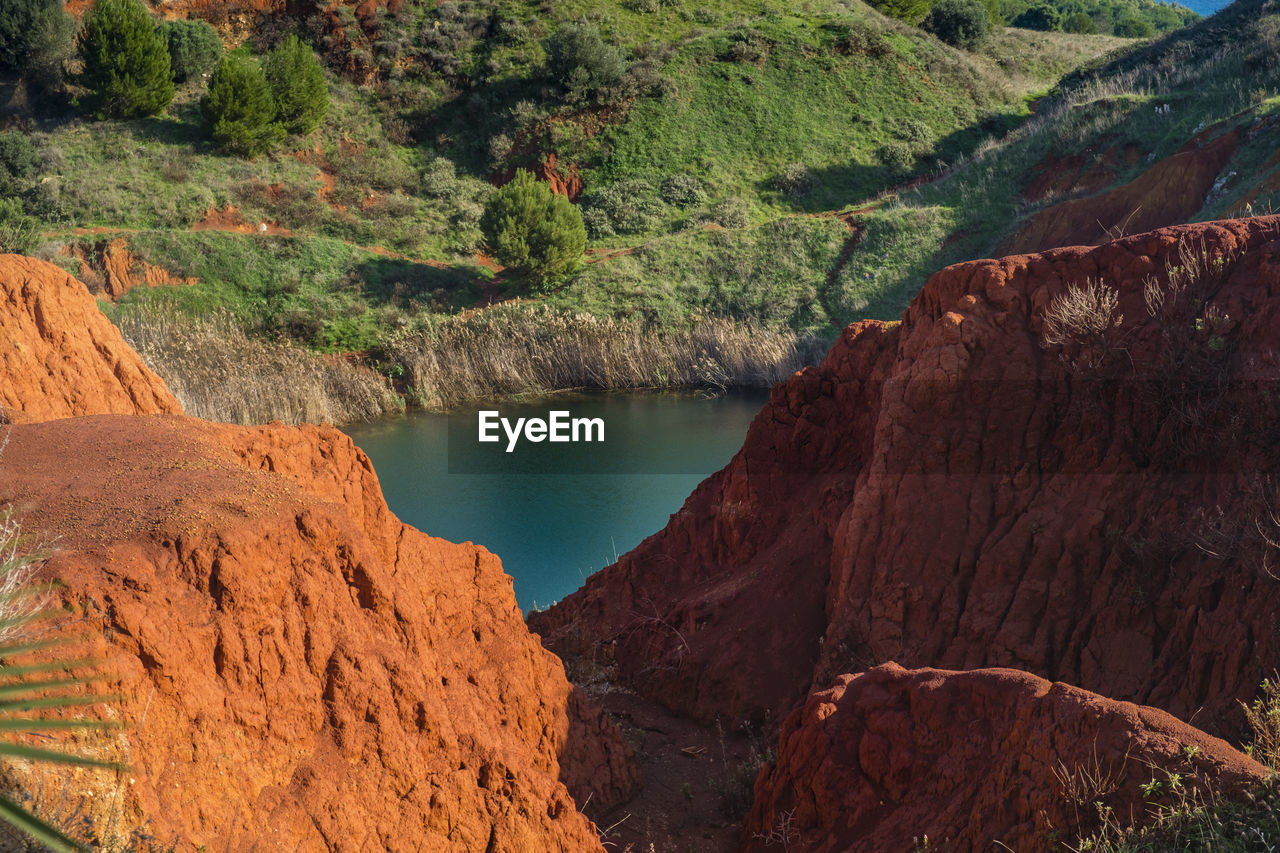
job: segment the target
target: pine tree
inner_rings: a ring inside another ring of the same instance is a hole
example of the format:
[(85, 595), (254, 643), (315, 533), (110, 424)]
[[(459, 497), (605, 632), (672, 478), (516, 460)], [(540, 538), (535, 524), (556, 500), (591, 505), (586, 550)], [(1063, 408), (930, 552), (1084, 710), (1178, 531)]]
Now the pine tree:
[(536, 290), (546, 290), (578, 268), (586, 243), (586, 232), (580, 211), (566, 197), (553, 193), (548, 184), (536, 180), (532, 173), (520, 168), (513, 180), (493, 193), (482, 217), (480, 225), (489, 249), (497, 260)]
[(139, 0), (97, 0), (86, 16), (78, 40), (79, 54), (85, 66), (80, 81), (91, 93), (80, 100), (81, 108), (99, 117), (132, 118), (160, 113), (173, 99), (174, 87), (167, 46), (147, 10)]
[(269, 150), (285, 138), (284, 128), (278, 123), (276, 106), (263, 72), (255, 63), (244, 57), (232, 54), (223, 57), (211, 76), (208, 91), (201, 102), (201, 110), (210, 127), (213, 140), (223, 152), (251, 157)]
[(265, 74), (276, 102), (279, 120), (288, 131), (299, 134), (309, 133), (317, 127), (327, 112), (329, 104), (328, 92), (322, 68), (313, 51), (295, 36), (291, 35), (266, 57)]

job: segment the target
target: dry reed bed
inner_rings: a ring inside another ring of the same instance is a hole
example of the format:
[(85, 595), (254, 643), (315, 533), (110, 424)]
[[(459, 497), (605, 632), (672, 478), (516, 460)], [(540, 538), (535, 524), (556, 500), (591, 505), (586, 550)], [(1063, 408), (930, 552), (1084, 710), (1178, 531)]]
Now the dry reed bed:
[[(569, 389), (600, 390), (768, 387), (823, 356), (826, 343), (790, 332), (764, 329), (751, 322), (719, 317), (699, 317), (680, 327), (664, 327), (637, 320), (621, 320), (541, 307), (514, 306), (490, 309), (471, 316), (444, 319), (398, 337), (385, 348), (385, 361), (400, 365), (407, 396), (412, 404), (434, 410), (455, 408), (474, 401), (533, 396)], [(367, 420), (400, 410), (404, 406), (385, 379), (367, 368), (317, 354), (288, 343), (273, 343), (250, 337), (229, 314), (192, 318), (169, 310), (151, 309), (118, 318), (121, 333), (178, 398), (189, 415), (229, 423), (344, 423)]]
[(117, 321), (123, 335), (145, 361), (164, 380), (189, 415), (215, 421), (243, 424), (259, 424), (277, 420), (287, 423), (344, 423), (371, 419), (401, 410), (403, 405), (386, 380), (369, 369), (319, 355), (285, 343), (273, 343), (250, 337), (227, 315), (192, 318), (169, 311), (151, 310), (122, 316)]
[(451, 318), (403, 336), (387, 347), (389, 360), (402, 364), (411, 402), (429, 409), (447, 409), (478, 400), (535, 395), (565, 389), (597, 390), (768, 387), (822, 357), (827, 344), (789, 332), (764, 329), (750, 322), (720, 317), (699, 317), (685, 326), (667, 327), (636, 320), (606, 319), (585, 313), (540, 308), (493, 308), (467, 318)]

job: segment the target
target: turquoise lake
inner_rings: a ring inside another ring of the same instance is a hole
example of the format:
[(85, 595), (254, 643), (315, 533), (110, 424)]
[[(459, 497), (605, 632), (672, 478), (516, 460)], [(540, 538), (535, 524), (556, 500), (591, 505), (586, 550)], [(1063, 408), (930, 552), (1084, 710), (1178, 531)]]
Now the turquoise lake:
[(561, 395), (536, 401), (489, 405), (513, 426), (519, 418), (547, 418), (550, 411), (567, 411), (575, 418), (600, 419), (604, 424), (605, 442), (548, 444), (521, 440), (509, 455), (504, 432), (500, 442), (479, 444), (477, 412), (424, 413), (343, 428), (373, 461), (389, 506), (402, 520), (430, 534), (457, 542), (472, 541), (496, 553), (512, 578), (521, 609), (548, 606), (578, 588), (587, 577), (662, 528), (698, 483), (725, 465), (740, 448), (751, 420), (768, 399), (765, 391), (706, 396), (666, 394)]

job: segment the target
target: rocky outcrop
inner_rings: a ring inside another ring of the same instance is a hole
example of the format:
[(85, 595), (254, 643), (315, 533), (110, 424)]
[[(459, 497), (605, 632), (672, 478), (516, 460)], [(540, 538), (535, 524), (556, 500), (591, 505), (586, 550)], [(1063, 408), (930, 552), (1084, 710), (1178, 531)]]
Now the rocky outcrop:
[[(631, 686), (676, 710), (703, 718), (782, 717), (814, 687), (892, 659), (908, 667), (1015, 667), (1119, 699), (1155, 705), (1217, 733), (1241, 724), (1236, 707), (1280, 661), (1280, 638), (1273, 629), (1280, 584), (1270, 570), (1277, 449), (1280, 301), (1280, 219), (1269, 217), (1167, 229), (1103, 245), (961, 264), (933, 275), (897, 324), (863, 323), (847, 329), (821, 366), (803, 371), (775, 390), (733, 462), (699, 487), (666, 527), (551, 610), (528, 618), (552, 650), (614, 662)], [(1055, 297), (1092, 279), (1117, 288), (1119, 325), (1100, 335), (1050, 347), (1044, 340), (1045, 309)], [(1171, 298), (1167, 270), (1203, 253), (1211, 259), (1195, 287)], [(1158, 318), (1147, 313), (1143, 290), (1150, 276), (1169, 300)]]
[(497, 558), (480, 547), (436, 540), (401, 523), (388, 511), (369, 461), (343, 434), (330, 428), (230, 427), (179, 417), (98, 416), (14, 426), (0, 464), (0, 501), (21, 508), (26, 527), (58, 543), (46, 572), (66, 584), (66, 598), (106, 636), (126, 731), (130, 782), (124, 787), (123, 813), (154, 837), (212, 849), (529, 851), (601, 849), (593, 826), (576, 810), (571, 792), (604, 808), (628, 794), (635, 777), (625, 748), (598, 708), (572, 692), (559, 663), (524, 629), (510, 583)]
[(1268, 777), (1268, 769), (1229, 746), (1154, 708), (1120, 702), (1014, 670), (992, 669), (958, 672), (929, 669), (907, 671), (892, 662), (856, 675), (841, 675), (833, 686), (816, 692), (783, 724), (777, 762), (765, 768), (756, 784), (755, 803), (747, 819), (740, 849), (753, 853), (781, 847), (825, 853), (921, 849), (921, 845), (963, 853), (982, 850), (1043, 850), (1095, 831), (1100, 803), (1122, 826), (1145, 824), (1153, 809), (1203, 797), (1208, 790), (1233, 794)]
[(10, 255), (0, 257), (0, 378), (0, 411), (12, 420), (44, 420), (90, 414), (120, 413), (141, 414), (182, 412), (179, 404), (161, 381), (123, 340), (117, 329), (103, 316), (85, 287), (56, 266), (32, 258)]

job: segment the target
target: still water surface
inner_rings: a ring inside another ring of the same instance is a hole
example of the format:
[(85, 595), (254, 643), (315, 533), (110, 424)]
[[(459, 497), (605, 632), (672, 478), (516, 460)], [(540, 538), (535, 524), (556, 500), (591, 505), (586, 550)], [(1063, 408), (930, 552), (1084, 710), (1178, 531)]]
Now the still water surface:
[[(400, 418), (344, 428), (372, 459), (391, 509), (404, 521), (437, 537), (481, 544), (501, 557), (522, 609), (549, 605), (578, 588), (589, 574), (609, 564), (663, 526), (697, 484), (724, 465), (740, 447), (750, 421), (767, 400), (766, 392), (736, 392), (716, 397), (662, 394), (623, 394), (558, 396), (530, 403), (495, 405), (504, 418), (546, 417), (548, 410), (569, 410), (574, 417), (599, 417), (605, 421), (605, 445), (558, 445), (552, 461), (523, 467), (539, 473), (514, 473), (503, 469), (502, 447), (478, 444), (475, 412), (451, 414), (416, 413)], [(534, 448), (522, 443), (515, 453), (552, 450), (545, 444)], [(609, 473), (562, 473), (591, 466)]]

